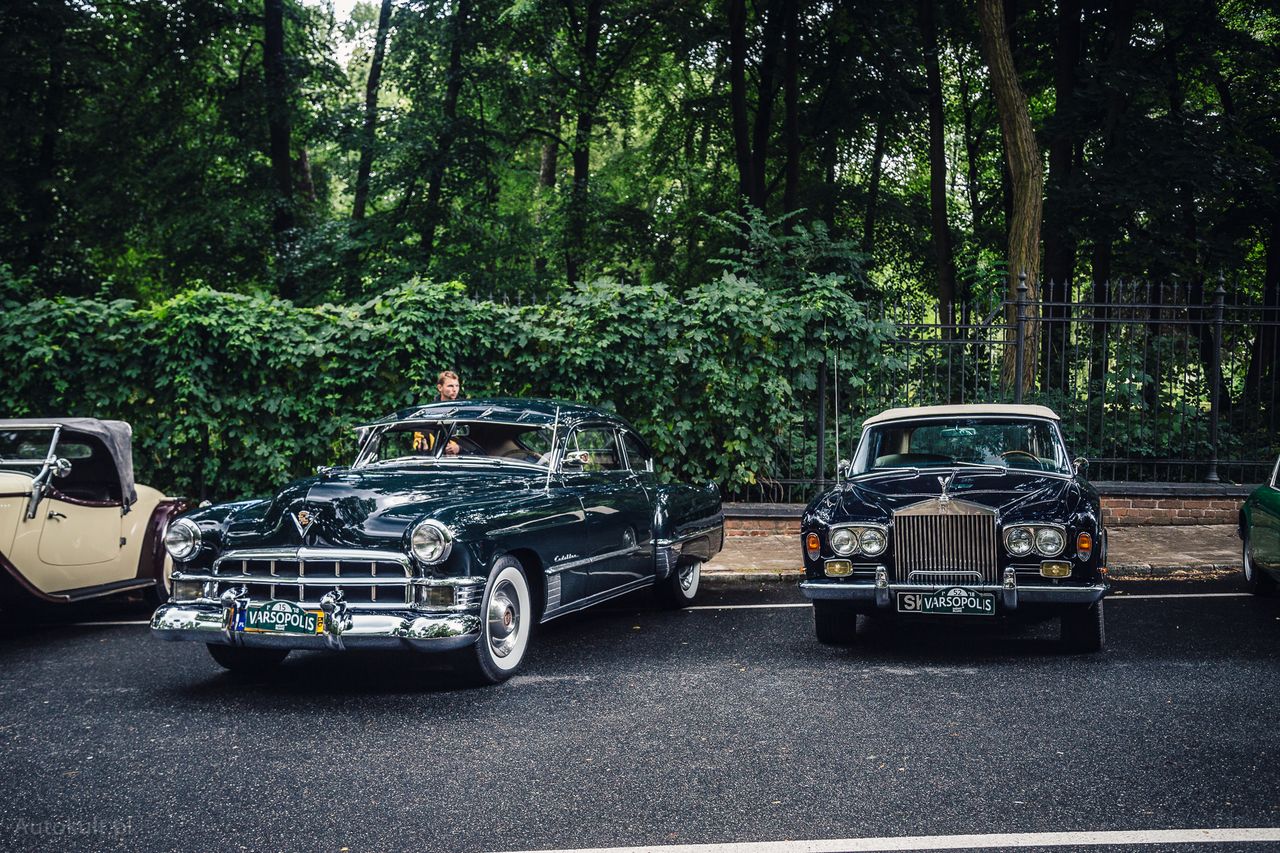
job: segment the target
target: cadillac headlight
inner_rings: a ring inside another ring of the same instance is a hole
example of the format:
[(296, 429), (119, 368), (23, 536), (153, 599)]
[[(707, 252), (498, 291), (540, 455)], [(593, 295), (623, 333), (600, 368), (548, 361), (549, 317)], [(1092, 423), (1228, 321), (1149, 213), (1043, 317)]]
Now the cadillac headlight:
[(453, 538), (448, 528), (434, 519), (429, 519), (417, 524), (410, 537), (410, 547), (415, 557), (423, 563), (432, 564), (443, 562), (448, 556), (451, 550)]
[(1010, 527), (1005, 531), (1004, 538), (1005, 545), (1009, 553), (1015, 556), (1024, 556), (1032, 552), (1034, 545), (1032, 529), (1025, 527)]
[(848, 528), (839, 528), (832, 531), (830, 535), (830, 540), (831, 546), (834, 552), (839, 555), (845, 556), (853, 554), (856, 550), (858, 545), (858, 539), (854, 532)]
[(196, 524), (186, 519), (178, 519), (168, 526), (164, 536), (164, 545), (171, 557), (176, 561), (183, 561), (189, 559), (200, 549), (200, 531)]
[(1061, 553), (1065, 545), (1065, 538), (1062, 532), (1054, 528), (1037, 528), (1035, 536), (1035, 548), (1043, 557), (1054, 557)]
[(884, 532), (877, 528), (864, 528), (861, 533), (859, 540), (862, 553), (867, 556), (876, 556), (884, 552), (887, 546), (887, 538)]
[(204, 583), (201, 581), (191, 581), (174, 579), (172, 585), (171, 599), (175, 601), (192, 601), (204, 597)]

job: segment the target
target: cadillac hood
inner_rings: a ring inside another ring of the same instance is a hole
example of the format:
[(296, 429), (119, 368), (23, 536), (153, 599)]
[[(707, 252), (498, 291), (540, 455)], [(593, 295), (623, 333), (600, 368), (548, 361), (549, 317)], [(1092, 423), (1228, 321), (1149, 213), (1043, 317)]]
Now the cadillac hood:
[(192, 518), (215, 529), (221, 550), (298, 546), (400, 549), (410, 527), (424, 518), (435, 517), (448, 524), (473, 522), (486, 504), (513, 508), (533, 497), (544, 481), (534, 473), (440, 468), (340, 470), (295, 482), (269, 499), (210, 508), (229, 509), (222, 517)]
[[(1034, 473), (1012, 471), (1007, 473), (967, 472), (962, 470), (950, 482), (947, 491), (949, 497), (994, 509), (1004, 521), (1063, 521), (1077, 512), (1086, 492), (1076, 480)], [(829, 524), (850, 521), (887, 521), (894, 512), (941, 495), (944, 481), (950, 474), (949, 470), (944, 473), (926, 471), (914, 476), (896, 476), (891, 474), (846, 482), (818, 497), (806, 511), (806, 520)]]

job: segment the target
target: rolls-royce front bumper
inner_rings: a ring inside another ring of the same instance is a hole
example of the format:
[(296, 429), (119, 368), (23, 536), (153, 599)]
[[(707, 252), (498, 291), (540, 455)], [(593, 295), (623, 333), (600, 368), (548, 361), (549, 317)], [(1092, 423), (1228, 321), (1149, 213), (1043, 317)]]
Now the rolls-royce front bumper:
[(168, 641), (190, 641), (237, 646), (299, 649), (406, 648), (428, 652), (446, 651), (468, 646), (476, 642), (483, 629), (478, 612), (424, 612), (405, 608), (381, 610), (354, 609), (321, 605), (325, 615), (322, 633), (312, 635), (247, 632), (233, 630), (233, 609), (216, 600), (163, 604), (151, 618), (152, 636)]
[[(1006, 571), (1001, 584), (963, 585), (965, 589), (977, 592), (994, 594), (1002, 609), (1008, 611), (1016, 610), (1020, 605), (1088, 605), (1101, 600), (1110, 590), (1109, 584), (1105, 582), (1085, 584), (1019, 584), (1014, 573)], [(936, 585), (907, 584), (890, 582), (885, 569), (878, 569), (874, 580), (806, 579), (800, 583), (801, 592), (810, 600), (840, 600), (870, 604), (879, 609), (893, 609), (896, 594), (900, 592), (932, 593), (940, 588)]]

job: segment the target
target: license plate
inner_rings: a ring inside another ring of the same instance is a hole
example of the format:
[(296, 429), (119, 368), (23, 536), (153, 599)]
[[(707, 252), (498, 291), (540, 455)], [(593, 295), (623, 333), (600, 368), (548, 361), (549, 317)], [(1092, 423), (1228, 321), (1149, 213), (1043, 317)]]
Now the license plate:
[(252, 603), (236, 612), (234, 629), (239, 632), (254, 633), (297, 635), (314, 635), (322, 633), (324, 619), (322, 611), (307, 610), (292, 602), (281, 600), (273, 600), (262, 603)]
[(995, 596), (991, 593), (986, 593), (957, 587), (941, 589), (933, 592), (898, 592), (897, 597), (897, 610), (901, 613), (908, 613), (952, 615), (993, 615), (995, 611)]

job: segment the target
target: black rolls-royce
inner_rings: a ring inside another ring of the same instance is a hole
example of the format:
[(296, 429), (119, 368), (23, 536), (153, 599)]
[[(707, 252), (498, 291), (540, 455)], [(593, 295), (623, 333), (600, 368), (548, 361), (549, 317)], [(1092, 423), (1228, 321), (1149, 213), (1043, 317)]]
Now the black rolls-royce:
[(404, 411), (359, 428), (360, 449), (352, 466), (326, 470), (288, 486), (271, 498), (212, 506), (182, 515), (169, 528), (164, 542), (174, 562), (172, 601), (155, 612), (150, 628), (161, 639), (205, 642), (216, 662), (230, 669), (257, 669), (279, 663), (292, 649), (411, 648), (423, 651), (457, 651), (477, 679), (494, 683), (512, 675), (524, 659), (532, 626), (640, 588), (655, 587), (674, 606), (688, 606), (698, 593), (701, 563), (722, 549), (723, 516), (717, 487), (660, 483), (646, 443), (619, 417), (588, 406), (545, 400), (492, 399), (435, 403)]
[(1106, 573), (1106, 539), (1098, 495), (1083, 477), (1084, 460), (1070, 460), (1055, 412), (1043, 406), (989, 404), (893, 409), (867, 419), (853, 460), (841, 465), (841, 481), (806, 507), (801, 530), (805, 575), (800, 588), (813, 601), (816, 635), (822, 642), (845, 645), (855, 642), (858, 615), (883, 615), (905, 620), (929, 618), (990, 620), (1023, 612), (1059, 615), (1063, 644), (1074, 651), (1097, 652), (1104, 644), (1103, 598), (1109, 589)]

